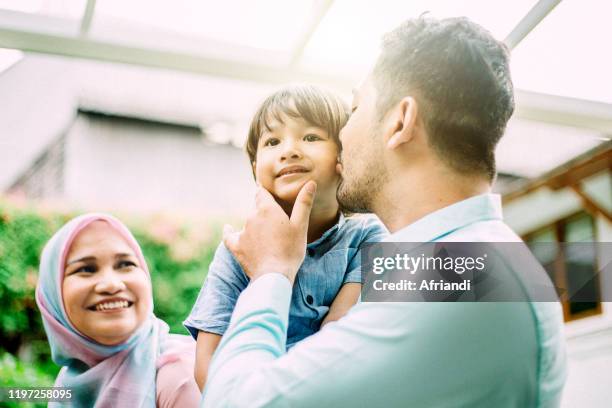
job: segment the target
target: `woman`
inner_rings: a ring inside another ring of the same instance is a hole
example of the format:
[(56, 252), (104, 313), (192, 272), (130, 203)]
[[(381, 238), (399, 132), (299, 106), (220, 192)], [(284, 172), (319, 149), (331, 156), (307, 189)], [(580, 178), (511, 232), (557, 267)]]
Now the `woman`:
[(169, 334), (167, 324), (154, 316), (150, 275), (140, 247), (128, 229), (118, 219), (102, 214), (88, 214), (74, 219), (61, 228), (46, 245), (41, 258), (39, 281), (36, 292), (36, 300), (42, 315), (54, 362), (62, 367), (54, 385), (72, 389), (72, 404), (76, 406), (123, 407), (179, 406), (186, 407), (199, 405), (200, 394), (193, 376), (195, 345), (191, 337)]

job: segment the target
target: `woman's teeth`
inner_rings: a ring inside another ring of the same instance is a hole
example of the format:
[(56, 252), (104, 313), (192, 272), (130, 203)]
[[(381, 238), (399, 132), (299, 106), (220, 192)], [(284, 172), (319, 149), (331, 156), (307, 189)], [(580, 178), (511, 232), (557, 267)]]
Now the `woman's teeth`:
[(96, 306), (96, 310), (98, 311), (113, 310), (119, 309), (126, 308), (130, 305), (128, 301), (114, 301), (116, 302), (112, 302), (97, 304)]

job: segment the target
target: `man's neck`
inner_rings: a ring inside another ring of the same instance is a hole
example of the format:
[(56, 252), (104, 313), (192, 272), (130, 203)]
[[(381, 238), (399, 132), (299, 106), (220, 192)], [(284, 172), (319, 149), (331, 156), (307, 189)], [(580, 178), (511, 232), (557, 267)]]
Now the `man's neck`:
[[(399, 175), (392, 177), (383, 189), (374, 206), (374, 211), (392, 234), (433, 212), (474, 196), (490, 192), (490, 184), (486, 179), (476, 176), (472, 177), (459, 175), (443, 170), (437, 171), (422, 171), (417, 174), (416, 170), (409, 174)], [(408, 185), (405, 180), (411, 180)]]

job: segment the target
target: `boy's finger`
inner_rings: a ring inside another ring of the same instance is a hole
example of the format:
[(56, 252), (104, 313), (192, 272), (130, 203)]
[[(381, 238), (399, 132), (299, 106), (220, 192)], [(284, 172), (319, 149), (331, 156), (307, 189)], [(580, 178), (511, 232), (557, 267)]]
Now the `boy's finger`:
[(300, 227), (307, 231), (311, 211), (317, 186), (315, 182), (311, 180), (306, 183), (299, 192), (293, 207), (290, 220), (292, 224)]

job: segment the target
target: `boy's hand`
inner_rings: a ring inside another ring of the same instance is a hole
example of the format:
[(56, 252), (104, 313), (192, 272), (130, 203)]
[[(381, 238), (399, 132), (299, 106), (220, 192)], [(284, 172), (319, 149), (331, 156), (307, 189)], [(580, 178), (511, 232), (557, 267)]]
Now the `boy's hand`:
[(267, 273), (280, 273), (286, 276), (292, 284), (305, 255), (309, 219), (317, 184), (313, 181), (308, 181), (301, 189), (296, 199), (290, 219), (268, 191), (263, 188), (259, 187), (256, 196), (256, 204), (255, 213), (248, 217), (244, 229), (240, 232), (234, 232), (231, 227), (226, 225), (224, 229), (223, 238), (225, 245), (234, 255), (250, 279), (254, 280)]

